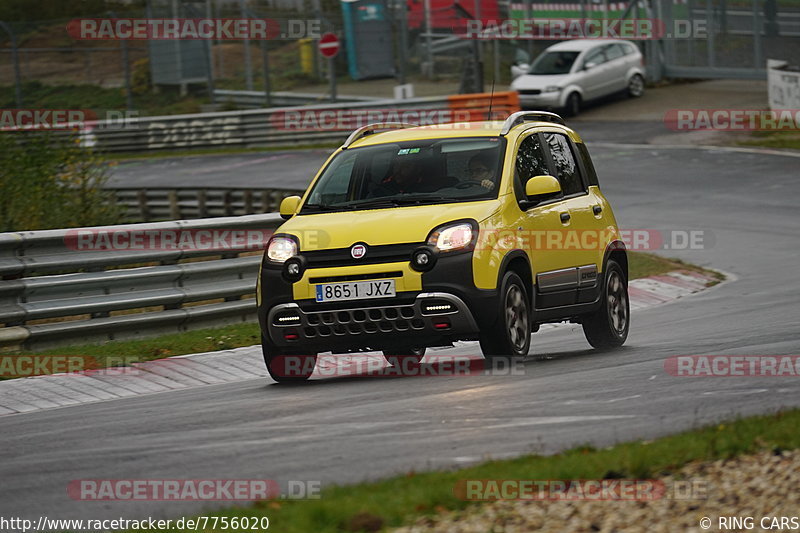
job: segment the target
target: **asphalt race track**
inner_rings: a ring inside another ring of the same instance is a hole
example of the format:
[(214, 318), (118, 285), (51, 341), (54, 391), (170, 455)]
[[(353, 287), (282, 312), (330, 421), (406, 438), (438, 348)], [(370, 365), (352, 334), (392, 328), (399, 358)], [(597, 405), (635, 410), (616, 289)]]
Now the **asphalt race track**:
[[(45, 514), (51, 518), (178, 517), (201, 512), (205, 504), (150, 502), (79, 502), (67, 498), (66, 483), (76, 479), (241, 479), (308, 480), (345, 483), (422, 469), (450, 468), (490, 457), (500, 458), (530, 452), (551, 452), (582, 443), (601, 445), (638, 438), (651, 438), (728, 417), (768, 412), (800, 404), (800, 383), (797, 378), (687, 378), (670, 376), (663, 367), (668, 356), (701, 354), (764, 355), (800, 354), (800, 288), (796, 272), (800, 261), (799, 158), (751, 151), (602, 144), (589, 142), (601, 182), (623, 229), (705, 230), (707, 247), (699, 250), (671, 250), (664, 253), (734, 274), (733, 280), (689, 298), (634, 314), (628, 344), (617, 353), (593, 353), (577, 326), (536, 333), (523, 375), (482, 377), (360, 378), (326, 378), (301, 386), (278, 386), (264, 379), (2, 417), (0, 421), (0, 514), (29, 517)], [(269, 153), (124, 163), (117, 172), (117, 181), (129, 187), (136, 177), (169, 186), (193, 176), (197, 184), (256, 185), (303, 185), (326, 153), (316, 150), (309, 153)]]

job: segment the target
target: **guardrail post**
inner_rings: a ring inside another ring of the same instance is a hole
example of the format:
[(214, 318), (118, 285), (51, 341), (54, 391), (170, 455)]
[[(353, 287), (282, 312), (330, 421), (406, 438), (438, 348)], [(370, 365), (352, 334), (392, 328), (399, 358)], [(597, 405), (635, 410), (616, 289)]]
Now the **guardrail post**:
[(149, 215), (149, 211), (147, 199), (147, 189), (140, 189), (138, 192), (138, 198), (140, 217), (143, 222), (148, 222), (150, 218)]
[(266, 213), (270, 211), (270, 190), (263, 190), (261, 193), (261, 212)]
[(206, 202), (206, 189), (201, 189), (197, 191), (198, 218), (205, 218), (209, 215), (207, 213)]
[(253, 190), (247, 189), (242, 192), (243, 194), (244, 214), (254, 214), (253, 205)]
[(226, 190), (223, 194), (223, 208), (224, 216), (232, 216), (232, 197), (231, 199), (232, 194), (230, 190)]
[(178, 195), (177, 190), (173, 189), (173, 190), (168, 191), (168, 197), (170, 208), (170, 214), (172, 219), (175, 220), (181, 219), (180, 204), (179, 206)]

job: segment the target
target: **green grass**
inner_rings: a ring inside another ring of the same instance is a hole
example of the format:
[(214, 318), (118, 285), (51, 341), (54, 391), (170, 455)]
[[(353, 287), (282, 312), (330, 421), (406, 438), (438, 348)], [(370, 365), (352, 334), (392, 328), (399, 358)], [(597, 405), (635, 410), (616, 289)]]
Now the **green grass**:
[(333, 486), (323, 489), (319, 499), (296, 501), (264, 501), (211, 513), (220, 516), (268, 516), (271, 526), (283, 533), (305, 532), (370, 531), (407, 524), (422, 516), (434, 514), (441, 511), (462, 509), (470, 505), (487, 505), (483, 503), (467, 503), (455, 497), (452, 490), (459, 480), (474, 479), (598, 479), (612, 477), (635, 479), (648, 479), (671, 473), (690, 462), (732, 458), (737, 455), (765, 450), (794, 449), (800, 447), (800, 409), (741, 419), (693, 430), (647, 442), (622, 443), (606, 449), (597, 450), (589, 446), (582, 446), (551, 456), (529, 455), (509, 460), (491, 461), (472, 467), (453, 471), (420, 473), (410, 472), (381, 481), (345, 486)]
[[(113, 341), (102, 344), (92, 344), (69, 346), (42, 351), (10, 352), (15, 354), (60, 355), (84, 355), (93, 357), (99, 366), (119, 366), (121, 361), (127, 363), (140, 362), (187, 354), (231, 349), (239, 347), (250, 346), (260, 343), (260, 332), (258, 324), (248, 323), (225, 326), (218, 328), (189, 331), (146, 339)], [(644, 253), (629, 252), (629, 269), (631, 279), (661, 274), (680, 269), (689, 270), (710, 274), (721, 280), (721, 275), (681, 261)]]
[(737, 142), (741, 146), (754, 146), (772, 148), (800, 150), (800, 132), (794, 131), (774, 131), (770, 132), (753, 132), (749, 139)]
[[(23, 106), (28, 109), (90, 109), (98, 113), (98, 118), (102, 118), (106, 110), (126, 110), (126, 94), (123, 88), (105, 88), (94, 85), (79, 84), (71, 85), (48, 85), (33, 81), (22, 84)], [(177, 91), (164, 89), (157, 94), (150, 92), (134, 97), (134, 107), (140, 116), (155, 116), (173, 114), (197, 113), (201, 111), (201, 105), (207, 102), (207, 97), (194, 95), (180, 96)], [(16, 108), (14, 85), (2, 85), (0, 89), (0, 108)]]
[(334, 150), (339, 147), (342, 143), (320, 143), (308, 145), (305, 144), (301, 146), (295, 145), (260, 147), (236, 147), (204, 148), (168, 151), (160, 150), (156, 152), (109, 153), (104, 154), (104, 158), (108, 161), (149, 160), (165, 158), (184, 157), (207, 155), (222, 155), (256, 153), (279, 151), (294, 150), (327, 149)]

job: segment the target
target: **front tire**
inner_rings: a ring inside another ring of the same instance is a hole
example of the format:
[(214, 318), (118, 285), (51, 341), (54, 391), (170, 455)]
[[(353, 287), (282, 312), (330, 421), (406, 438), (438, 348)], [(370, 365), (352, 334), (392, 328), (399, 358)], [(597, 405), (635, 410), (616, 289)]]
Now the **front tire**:
[(526, 356), (530, 348), (531, 335), (530, 308), (530, 302), (524, 285), (520, 277), (514, 272), (508, 272), (504, 275), (501, 285), (498, 314), (497, 320), (493, 326), (480, 335), (480, 345), (484, 356), (488, 361), (504, 356), (513, 358)]
[(294, 383), (307, 381), (312, 374), (316, 364), (317, 354), (303, 354), (284, 350), (280, 350), (265, 338), (262, 336), (262, 351), (266, 367), (273, 380), (279, 383)]
[(633, 75), (628, 83), (627, 92), (628, 96), (632, 98), (636, 98), (640, 97), (644, 94), (645, 86), (645, 82), (642, 76), (638, 74)]
[(606, 274), (602, 293), (601, 304), (597, 311), (583, 318), (582, 325), (587, 340), (595, 349), (606, 349), (615, 348), (623, 345), (628, 335), (630, 322), (630, 309), (626, 278), (622, 269), (616, 261), (609, 259), (606, 268)]
[(391, 366), (399, 369), (405, 373), (414, 373), (420, 366), (421, 362), (426, 352), (426, 347), (418, 348), (412, 348), (408, 347), (383, 351), (384, 358)]
[(581, 97), (577, 92), (573, 92), (567, 98), (563, 112), (564, 116), (569, 117), (573, 117), (577, 116), (580, 112), (581, 106)]

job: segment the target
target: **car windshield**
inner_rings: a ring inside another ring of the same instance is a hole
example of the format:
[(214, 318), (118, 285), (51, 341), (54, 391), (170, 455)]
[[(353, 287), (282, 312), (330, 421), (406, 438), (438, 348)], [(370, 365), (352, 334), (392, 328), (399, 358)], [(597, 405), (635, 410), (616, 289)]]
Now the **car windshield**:
[(300, 213), (304, 214), (414, 205), (461, 202), (497, 198), (505, 139), (496, 137), (433, 139), (384, 144), (343, 150), (330, 162), (312, 188)]
[(574, 51), (552, 51), (550, 52), (545, 52), (536, 59), (529, 70), (529, 74), (540, 75), (552, 75), (565, 74), (569, 72), (579, 53)]

